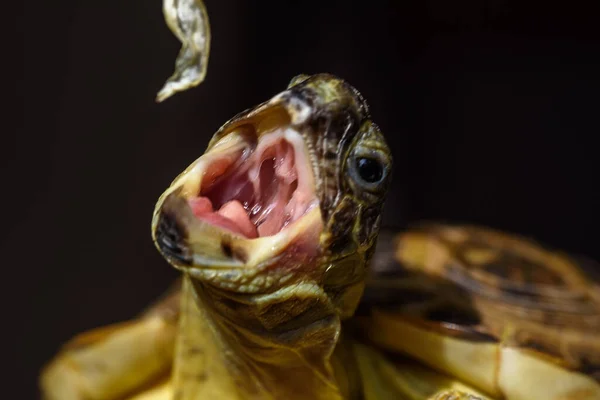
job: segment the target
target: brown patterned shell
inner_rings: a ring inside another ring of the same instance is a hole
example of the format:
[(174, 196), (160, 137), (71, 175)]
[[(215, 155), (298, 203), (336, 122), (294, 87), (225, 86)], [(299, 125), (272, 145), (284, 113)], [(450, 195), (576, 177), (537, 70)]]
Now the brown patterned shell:
[[(373, 264), (373, 271), (365, 296), (363, 310), (369, 309), (374, 318), (368, 334), (385, 347), (406, 350), (410, 345), (393, 343), (394, 322), (398, 324), (397, 336), (404, 335), (408, 326), (417, 327), (415, 332), (437, 332), (442, 337), (453, 337), (459, 341), (482, 344), (480, 354), (497, 355), (505, 349), (512, 349), (566, 370), (580, 373), (600, 383), (600, 287), (597, 274), (600, 267), (589, 260), (573, 258), (561, 252), (547, 249), (530, 239), (475, 226), (457, 226), (438, 224), (424, 224), (416, 228), (397, 235), (385, 232), (381, 234)], [(482, 385), (489, 394), (504, 395), (503, 391), (498, 389), (498, 365), (485, 361), (480, 364), (490, 364), (489, 385)], [(461, 373), (463, 367), (442, 367), (448, 373)], [(413, 354), (419, 357), (426, 352), (422, 349), (415, 349)], [(487, 380), (482, 376), (473, 380), (481, 383)]]

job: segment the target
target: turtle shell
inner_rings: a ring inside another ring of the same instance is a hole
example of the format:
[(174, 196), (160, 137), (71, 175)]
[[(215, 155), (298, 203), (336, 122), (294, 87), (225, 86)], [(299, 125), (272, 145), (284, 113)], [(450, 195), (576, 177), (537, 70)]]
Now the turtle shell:
[(460, 378), (493, 396), (511, 398), (540, 398), (547, 393), (574, 397), (559, 398), (600, 398), (600, 288), (597, 272), (600, 268), (592, 261), (549, 249), (530, 239), (476, 226), (433, 224), (423, 224), (400, 234), (383, 232), (373, 261), (372, 270), (361, 311), (370, 315), (366, 330), (368, 339), (387, 349), (407, 353), (433, 367)]

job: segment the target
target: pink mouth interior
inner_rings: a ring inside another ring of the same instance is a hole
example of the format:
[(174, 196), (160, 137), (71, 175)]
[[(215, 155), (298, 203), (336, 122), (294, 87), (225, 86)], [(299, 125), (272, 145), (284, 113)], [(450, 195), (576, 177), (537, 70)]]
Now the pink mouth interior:
[(270, 134), (263, 138), (254, 151), (247, 150), (224, 156), (212, 162), (204, 173), (203, 183), (199, 195), (188, 200), (190, 206), (196, 216), (200, 219), (248, 238), (253, 238), (274, 235), (299, 218), (306, 212), (314, 196), (304, 185), (298, 185), (307, 171), (298, 169), (294, 147), (279, 134)]

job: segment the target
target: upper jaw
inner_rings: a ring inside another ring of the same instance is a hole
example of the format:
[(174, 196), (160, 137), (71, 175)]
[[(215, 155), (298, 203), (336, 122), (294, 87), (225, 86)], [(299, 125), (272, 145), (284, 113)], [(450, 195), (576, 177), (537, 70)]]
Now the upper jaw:
[[(172, 184), (159, 199), (153, 216), (152, 233), (154, 241), (159, 250), (175, 267), (183, 269), (204, 268), (242, 268), (269, 264), (285, 251), (293, 248), (291, 255), (301, 259), (316, 256), (319, 250), (320, 236), (323, 230), (323, 223), (317, 195), (311, 157), (302, 132), (304, 122), (309, 118), (312, 109), (300, 100), (287, 96), (285, 92), (244, 115), (229, 122), (214, 136), (205, 154), (192, 163)], [(293, 192), (302, 194), (302, 208), (281, 230), (257, 237), (250, 237), (203, 220), (195, 214), (189, 202), (202, 194), (204, 189), (214, 185), (218, 178), (232, 169), (241, 168), (259, 155), (268, 151), (274, 142), (283, 143), (291, 149), (294, 159), (297, 189)]]

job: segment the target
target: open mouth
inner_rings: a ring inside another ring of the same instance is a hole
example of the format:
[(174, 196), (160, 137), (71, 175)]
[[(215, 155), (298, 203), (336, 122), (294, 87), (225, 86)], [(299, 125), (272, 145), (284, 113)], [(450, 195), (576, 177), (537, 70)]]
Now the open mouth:
[(195, 216), (200, 220), (248, 239), (254, 239), (278, 234), (297, 221), (318, 203), (315, 194), (313, 178), (303, 139), (297, 131), (289, 127), (283, 127), (261, 135), (253, 141), (242, 135), (235, 136), (220, 149), (218, 144), (204, 157), (205, 161), (198, 165), (199, 180), (197, 190), (187, 196), (187, 201)]
[(176, 268), (188, 268), (198, 274), (207, 268), (266, 266), (285, 255), (286, 263), (278, 262), (278, 266), (285, 269), (289, 265), (307, 262), (319, 253), (323, 223), (308, 146), (303, 136), (292, 122), (288, 109), (269, 106), (265, 109), (226, 125), (227, 129), (219, 132), (205, 153), (180, 174), (157, 202), (152, 223), (153, 239), (161, 252)]

